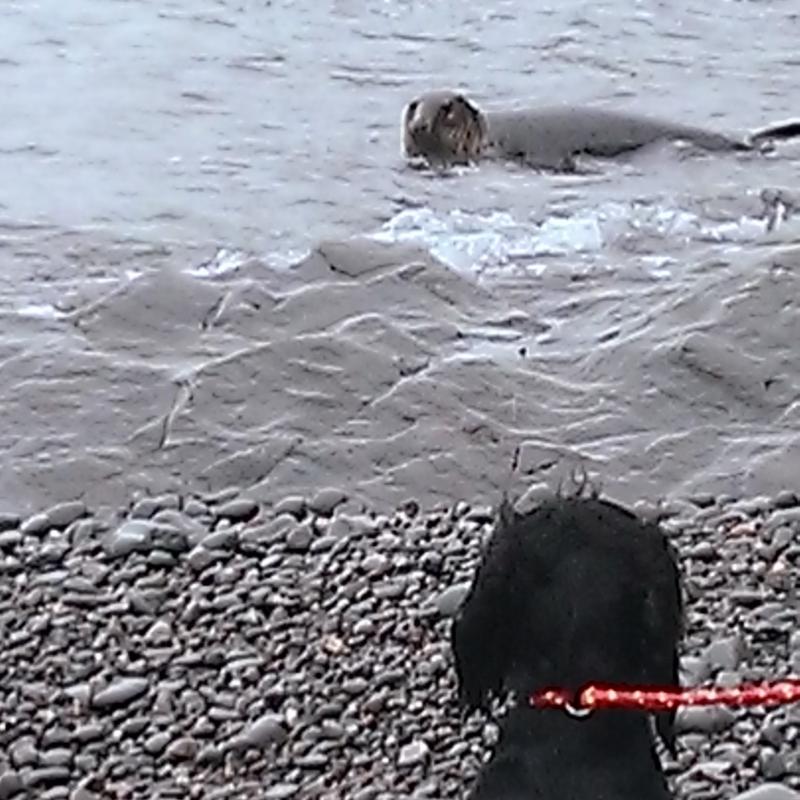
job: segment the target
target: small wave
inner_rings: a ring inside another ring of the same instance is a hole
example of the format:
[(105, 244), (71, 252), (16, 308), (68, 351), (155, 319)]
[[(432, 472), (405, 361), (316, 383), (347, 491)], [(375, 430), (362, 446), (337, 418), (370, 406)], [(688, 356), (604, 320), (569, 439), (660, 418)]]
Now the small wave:
[(615, 246), (635, 249), (637, 243), (665, 242), (668, 249), (678, 249), (694, 243), (725, 243), (738, 244), (763, 240), (766, 230), (766, 220), (745, 216), (729, 221), (710, 220), (684, 209), (634, 203), (610, 202), (597, 207), (566, 214), (553, 215), (541, 222), (519, 221), (507, 212), (496, 211), (484, 215), (455, 210), (443, 216), (428, 208), (404, 209), (370, 236), (377, 241), (410, 243), (425, 246), (437, 258), (458, 271), (477, 272), (525, 263), (529, 269), (543, 270), (542, 260), (551, 257), (600, 253)]

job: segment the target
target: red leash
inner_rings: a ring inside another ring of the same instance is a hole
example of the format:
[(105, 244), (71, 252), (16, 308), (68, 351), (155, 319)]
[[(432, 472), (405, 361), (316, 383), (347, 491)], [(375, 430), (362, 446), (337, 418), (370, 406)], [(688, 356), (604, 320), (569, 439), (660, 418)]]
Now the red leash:
[(696, 706), (723, 705), (731, 707), (761, 706), (773, 706), (800, 701), (800, 679), (791, 678), (769, 683), (752, 684), (734, 688), (713, 687), (676, 689), (672, 688), (630, 687), (590, 684), (576, 694), (561, 689), (548, 689), (533, 693), (529, 699), (530, 705), (536, 708), (562, 708), (576, 716), (585, 716), (595, 709), (616, 708), (656, 711), (670, 710), (682, 706)]

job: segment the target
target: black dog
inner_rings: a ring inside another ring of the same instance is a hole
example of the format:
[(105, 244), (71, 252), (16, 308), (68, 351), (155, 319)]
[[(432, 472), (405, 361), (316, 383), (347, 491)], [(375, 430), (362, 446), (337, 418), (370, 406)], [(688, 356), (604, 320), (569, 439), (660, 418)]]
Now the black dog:
[[(533, 709), (526, 700), (533, 691), (555, 687), (577, 692), (588, 683), (678, 685), (678, 642), (682, 632), (682, 607), (679, 577), (673, 553), (657, 525), (644, 523), (628, 511), (603, 499), (576, 497), (557, 497), (525, 515), (516, 515), (505, 502), (482, 562), (451, 632), (461, 701), (467, 707), (486, 706), (491, 697), (514, 691), (516, 704), (501, 723), (500, 739), (493, 758), (480, 775), (470, 800), (509, 800), (537, 798), (544, 800), (667, 800), (670, 796), (656, 750), (652, 727), (646, 714), (637, 711), (599, 710), (579, 719), (559, 709)], [(657, 732), (669, 749), (674, 750), (674, 712), (663, 712), (656, 719)]]

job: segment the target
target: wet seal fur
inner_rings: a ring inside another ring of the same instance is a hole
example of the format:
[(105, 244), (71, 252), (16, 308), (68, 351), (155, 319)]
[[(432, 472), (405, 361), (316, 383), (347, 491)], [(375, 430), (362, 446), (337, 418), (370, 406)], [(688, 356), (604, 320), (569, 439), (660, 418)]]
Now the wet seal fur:
[(492, 698), (512, 692), (516, 701), (500, 724), (500, 738), (491, 761), (483, 767), (469, 800), (493, 800), (613, 798), (617, 800), (669, 800), (670, 794), (656, 748), (656, 734), (674, 752), (674, 711), (657, 714), (654, 728), (648, 715), (639, 711), (601, 710), (579, 719), (557, 709), (532, 709), (527, 703), (528, 694), (537, 688), (558, 687), (577, 690), (590, 681), (678, 685), (678, 643), (682, 633), (683, 610), (680, 581), (674, 553), (656, 523), (643, 521), (625, 508), (594, 496), (558, 496), (521, 515), (504, 502), (480, 566), (451, 630), (460, 703), (467, 708), (488, 707)]
[(659, 141), (683, 140), (710, 151), (755, 150), (773, 141), (800, 136), (800, 120), (777, 124), (755, 132), (745, 138), (735, 138), (702, 128), (623, 112), (587, 107), (558, 106), (532, 109), (484, 112), (462, 94), (451, 91), (432, 91), (415, 98), (404, 109), (402, 121), (403, 150), (408, 159), (420, 158), (437, 167), (474, 163), (488, 157), (519, 160), (531, 166), (546, 169), (570, 170), (575, 168), (575, 158), (583, 154), (602, 157), (613, 157)]

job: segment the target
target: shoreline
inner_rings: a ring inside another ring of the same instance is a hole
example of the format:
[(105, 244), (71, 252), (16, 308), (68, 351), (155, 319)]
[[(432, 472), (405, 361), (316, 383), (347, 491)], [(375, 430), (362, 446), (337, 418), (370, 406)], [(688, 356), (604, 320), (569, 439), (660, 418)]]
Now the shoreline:
[[(246, 496), (144, 498), (118, 513), (118, 520), (97, 520), (77, 503), (19, 521), (0, 519), (0, 618), (6, 633), (0, 677), (0, 705), (7, 709), (0, 743), (0, 799), (26, 796), (10, 789), (25, 784), (37, 797), (106, 798), (340, 798), (379, 800), (402, 797), (461, 798), (497, 732), (479, 713), (464, 722), (455, 706), (447, 623), (470, 579), (492, 519), (492, 509), (461, 502), (442, 510), (421, 511), (413, 502), (390, 514), (351, 513), (342, 494), (330, 490), (310, 499), (290, 495), (269, 508)], [(799, 612), (791, 597), (792, 575), (800, 565), (800, 500), (788, 490), (773, 498), (718, 501), (709, 495), (666, 506), (663, 527), (678, 550), (687, 598), (687, 624), (682, 665), (688, 683), (773, 679), (800, 672)], [(725, 798), (773, 782), (800, 790), (800, 708), (789, 706), (772, 710), (693, 709), (680, 713), (679, 761), (667, 765), (676, 799)]]

